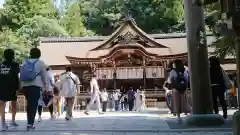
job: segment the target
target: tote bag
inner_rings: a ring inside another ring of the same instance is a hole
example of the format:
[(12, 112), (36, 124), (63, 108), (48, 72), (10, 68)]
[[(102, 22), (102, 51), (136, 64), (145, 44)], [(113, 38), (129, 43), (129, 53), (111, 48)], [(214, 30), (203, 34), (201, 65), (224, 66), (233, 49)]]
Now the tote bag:
[(222, 69), (222, 73), (224, 80), (225, 86), (227, 90), (232, 88), (233, 84), (233, 83), (229, 78), (229, 77), (226, 72)]

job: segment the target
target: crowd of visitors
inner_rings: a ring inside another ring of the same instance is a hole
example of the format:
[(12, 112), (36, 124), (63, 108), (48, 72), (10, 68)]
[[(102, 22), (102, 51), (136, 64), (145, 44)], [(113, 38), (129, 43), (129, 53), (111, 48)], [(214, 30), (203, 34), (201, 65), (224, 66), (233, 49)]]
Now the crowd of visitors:
[[(16, 113), (17, 107), (17, 95), (22, 93), (27, 101), (27, 106), (26, 110), (27, 114), (27, 124), (26, 128), (28, 131), (36, 128), (34, 126), (36, 113), (38, 113), (38, 122), (42, 121), (41, 115), (44, 108), (48, 108), (51, 118), (55, 118), (61, 115), (64, 110), (67, 112), (65, 118), (68, 122), (73, 116), (72, 111), (77, 93), (80, 92), (80, 82), (78, 77), (72, 72), (71, 67), (66, 67), (66, 71), (59, 75), (53, 74), (49, 66), (47, 65), (40, 59), (41, 55), (41, 51), (37, 48), (32, 48), (30, 51), (30, 57), (24, 61), (25, 62), (21, 65), (15, 61), (15, 55), (14, 50), (10, 49), (6, 49), (3, 56), (5, 60), (0, 63), (0, 83), (1, 87), (0, 94), (0, 111), (2, 130), (5, 131), (8, 129), (8, 125), (5, 120), (6, 107), (10, 102), (11, 104), (12, 121), (10, 123), (11, 126), (18, 126), (15, 120)], [(120, 110), (119, 107), (123, 110), (136, 111), (140, 111), (144, 109), (145, 103), (145, 98), (144, 93), (139, 90), (135, 91), (130, 87), (128, 91), (120, 92), (120, 90), (116, 90), (112, 93), (108, 93), (106, 88), (100, 91), (96, 76), (93, 74), (90, 84), (90, 89), (89, 94), (91, 98), (84, 113), (88, 115), (91, 107), (96, 102), (99, 113), (106, 112), (108, 104), (109, 103), (109, 108), (116, 111)]]
[[(191, 100), (189, 100), (188, 90), (192, 90), (191, 89), (189, 81), (190, 77), (187, 65), (185, 64), (180, 60), (175, 60), (174, 62), (169, 65), (169, 73), (168, 78), (164, 84), (163, 87), (165, 89), (166, 103), (169, 109), (172, 114), (177, 116), (177, 122), (181, 124), (182, 120), (179, 114), (183, 113), (186, 115), (191, 112)], [(223, 118), (227, 120), (227, 104), (226, 97), (227, 93), (231, 93), (232, 96), (232, 90), (231, 90), (234, 86), (235, 88), (234, 82), (229, 79), (229, 77), (224, 70), (223, 70), (217, 57), (213, 56), (209, 58), (210, 80), (211, 82), (212, 94), (213, 110), (215, 114), (219, 114), (219, 102), (221, 106), (223, 111)]]
[[(143, 110), (145, 106), (145, 96), (144, 92), (143, 92), (138, 89), (135, 92), (131, 86), (129, 89), (130, 90), (126, 90), (121, 87), (121, 90), (116, 90), (112, 93), (107, 92), (107, 89), (105, 88), (101, 91), (100, 91), (98, 83), (95, 75), (94, 75), (91, 80), (90, 85), (90, 90), (89, 94), (91, 95), (90, 100), (90, 102), (88, 103), (86, 111), (84, 113), (87, 115), (89, 115), (89, 111), (95, 101), (96, 103), (99, 115), (100, 114), (107, 111), (107, 106), (109, 102), (109, 109), (112, 111), (119, 111), (120, 109), (124, 111), (128, 111), (126, 110), (133, 111), (137, 111), (139, 112)], [(101, 108), (101, 102), (102, 104), (102, 111)]]
[[(48, 66), (40, 59), (41, 55), (41, 51), (37, 48), (32, 48), (30, 51), (30, 56), (20, 67), (19, 63), (15, 62), (15, 54), (13, 49), (6, 49), (3, 54), (4, 60), (0, 65), (0, 83), (1, 87), (0, 94), (0, 110), (2, 129), (4, 131), (8, 129), (5, 119), (5, 110), (7, 103), (11, 103), (11, 109), (12, 117), (11, 126), (17, 126), (19, 125), (15, 122), (17, 94), (23, 94), (27, 101), (27, 130), (35, 129), (34, 125), (36, 112), (38, 112), (38, 121), (41, 122), (42, 118), (41, 116), (43, 109), (47, 107), (50, 113), (51, 118), (55, 118), (61, 115), (65, 108), (66, 114), (65, 119), (70, 120), (73, 116), (73, 109), (75, 98), (80, 90), (80, 82), (78, 77), (72, 72), (71, 67), (66, 67), (66, 71), (60, 75), (54, 75), (51, 71), (50, 67)], [(127, 89), (122, 88), (109, 92), (106, 88), (100, 90), (96, 76), (97, 75), (93, 75), (90, 82), (90, 91), (89, 89), (90, 101), (86, 108), (85, 114), (89, 116), (89, 111), (94, 103), (96, 103), (99, 114), (106, 112), (108, 107), (112, 111), (135, 111), (139, 112), (144, 110), (145, 106), (145, 93), (139, 89), (134, 90), (131, 86)], [(186, 114), (191, 113), (191, 107), (187, 92), (187, 88), (191, 90), (189, 83), (189, 73), (186, 63), (185, 66), (181, 60), (175, 60), (169, 67), (169, 73), (168, 78), (164, 84), (163, 88), (166, 90), (166, 101), (171, 113), (177, 116), (177, 122), (179, 123), (183, 122), (180, 116), (181, 112)], [(223, 69), (221, 67), (218, 58), (214, 57), (210, 57), (209, 60), (210, 75), (212, 91), (213, 111), (217, 114), (219, 113), (218, 106), (218, 101), (219, 101), (223, 111), (223, 117), (227, 120), (227, 106), (225, 97), (227, 90), (235, 86)]]

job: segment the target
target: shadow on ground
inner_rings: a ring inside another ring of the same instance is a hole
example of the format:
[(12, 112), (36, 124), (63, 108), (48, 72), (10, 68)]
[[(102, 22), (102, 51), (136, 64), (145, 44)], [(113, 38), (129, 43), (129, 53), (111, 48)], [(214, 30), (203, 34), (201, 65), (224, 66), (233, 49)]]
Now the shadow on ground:
[[(74, 117), (71, 121), (66, 121), (64, 118), (64, 113), (60, 118), (54, 119), (50, 119), (49, 113), (45, 113), (43, 117), (43, 121), (39, 123), (37, 121), (36, 124), (36, 131), (89, 131), (97, 131), (102, 132), (100, 131), (109, 132), (115, 131), (124, 132), (138, 132), (136, 131), (145, 132), (156, 132), (160, 130), (168, 130), (169, 128), (164, 119), (160, 118), (159, 114), (167, 113), (165, 111), (153, 110), (147, 110), (141, 113), (133, 112), (109, 112), (100, 115), (95, 112), (90, 112), (90, 115), (84, 115), (83, 112), (76, 112), (74, 113)], [(18, 122), (20, 126), (18, 128), (14, 128), (10, 127), (10, 131), (25, 131), (26, 120), (25, 115), (19, 120), (18, 118), (17, 122)]]
[(199, 127), (195, 126), (190, 126), (186, 124), (182, 123), (182, 124), (177, 123), (176, 118), (166, 118), (165, 120), (169, 127), (169, 128), (174, 129), (184, 129), (199, 128), (214, 128), (218, 129), (219, 127), (219, 129), (226, 128), (232, 129), (232, 115), (229, 115), (229, 119), (227, 120), (226, 120), (225, 124), (224, 124), (220, 126), (203, 126)]

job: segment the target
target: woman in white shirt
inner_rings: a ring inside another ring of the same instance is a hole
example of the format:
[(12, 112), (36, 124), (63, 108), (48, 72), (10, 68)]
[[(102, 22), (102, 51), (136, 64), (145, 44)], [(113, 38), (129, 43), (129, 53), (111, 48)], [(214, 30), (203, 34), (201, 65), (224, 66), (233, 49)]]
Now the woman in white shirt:
[(103, 110), (101, 111), (106, 112), (107, 104), (108, 98), (108, 94), (106, 88), (104, 88), (104, 89), (101, 93), (102, 109)]

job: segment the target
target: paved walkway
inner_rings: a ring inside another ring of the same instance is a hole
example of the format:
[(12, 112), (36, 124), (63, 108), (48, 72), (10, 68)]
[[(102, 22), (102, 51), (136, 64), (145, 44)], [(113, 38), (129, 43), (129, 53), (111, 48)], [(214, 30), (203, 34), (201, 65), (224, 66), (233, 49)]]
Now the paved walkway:
[[(167, 114), (167, 110), (162, 109), (160, 110), (153, 109), (149, 109), (143, 113), (125, 112), (108, 112), (105, 114), (99, 115), (95, 112), (91, 112), (89, 116), (84, 115), (83, 112), (74, 112), (74, 118), (70, 121), (64, 121), (64, 115), (59, 118), (51, 120), (48, 113), (43, 113), (43, 120), (40, 124), (36, 122), (36, 130), (32, 132), (26, 132), (25, 128), (25, 124), (26, 114), (20, 112), (17, 116), (17, 122), (21, 125), (15, 129), (10, 127), (9, 132), (0, 132), (0, 135), (44, 135), (42, 134), (49, 135), (188, 135), (192, 134), (197, 135), (203, 134), (210, 135), (232, 135), (231, 130), (224, 130), (226, 129), (218, 130), (212, 128), (208, 129), (171, 129), (165, 121), (165, 119), (171, 117)], [(9, 114), (7, 119), (10, 120)]]

